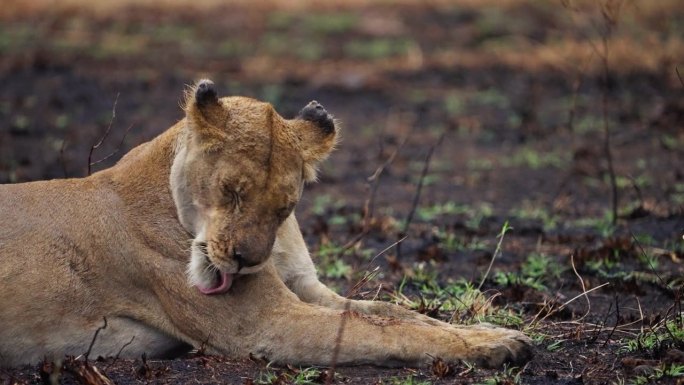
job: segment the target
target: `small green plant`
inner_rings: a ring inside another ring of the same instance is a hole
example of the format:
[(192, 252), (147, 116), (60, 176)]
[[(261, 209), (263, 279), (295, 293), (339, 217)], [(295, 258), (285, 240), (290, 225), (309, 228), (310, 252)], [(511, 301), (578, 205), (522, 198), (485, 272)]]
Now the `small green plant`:
[(548, 167), (557, 168), (562, 168), (566, 166), (569, 160), (569, 154), (554, 152), (542, 152), (527, 146), (525, 146), (520, 148), (517, 152), (512, 155), (508, 163), (511, 165), (525, 167), (535, 170)]
[(502, 371), (493, 375), (492, 377), (485, 379), (484, 383), (481, 383), (481, 385), (506, 385), (521, 384), (521, 374), (519, 368), (515, 367), (505, 367)]
[(536, 290), (542, 291), (547, 289), (546, 285), (559, 278), (564, 270), (561, 266), (547, 255), (539, 253), (533, 253), (528, 256), (526, 260), (521, 266), (520, 272), (497, 272), (494, 277), (494, 281), (501, 286), (521, 285), (530, 287)]
[[(323, 275), (328, 278), (336, 278), (334, 279), (344, 278), (348, 279), (351, 278), (352, 271), (352, 267), (341, 258), (341, 256), (345, 251), (339, 246), (331, 242), (321, 245), (316, 255), (318, 256), (318, 266)], [(352, 251), (346, 250), (347, 253)]]
[(470, 238), (464, 236), (460, 236), (452, 232), (436, 229), (433, 234), (439, 239), (441, 247), (447, 252), (451, 252), (471, 250), (481, 250), (486, 248), (485, 243), (477, 239), (476, 237)]
[(267, 366), (266, 370), (259, 373), (254, 382), (261, 385), (268, 385), (284, 383), (298, 385), (311, 385), (320, 383), (320, 379), (322, 375), (322, 369), (315, 367), (300, 368), (278, 374)]
[(644, 385), (665, 378), (675, 378), (684, 377), (684, 364), (672, 364), (670, 365), (664, 365), (660, 367), (654, 368), (653, 373), (646, 375), (640, 375), (635, 377), (630, 383), (636, 385)]
[(558, 351), (562, 349), (562, 346), (563, 340), (557, 340), (547, 345), (546, 348), (549, 351), (553, 352)]
[(411, 41), (403, 39), (374, 38), (372, 39), (353, 40), (344, 45), (344, 51), (346, 55), (354, 58), (374, 60), (396, 56), (403, 55), (407, 53), (412, 43)]
[(430, 385), (431, 383), (430, 381), (424, 380), (419, 380), (413, 375), (408, 375), (408, 376), (401, 378), (403, 377), (394, 377), (387, 379), (389, 380), (389, 384), (394, 385)]
[(606, 211), (603, 217), (595, 218), (582, 218), (568, 223), (569, 226), (583, 228), (581, 227), (590, 228), (594, 228), (603, 238), (607, 238), (613, 235), (616, 229), (612, 222), (612, 215), (610, 211)]
[(524, 201), (521, 207), (515, 208), (509, 211), (510, 216), (522, 219), (535, 220), (541, 221), (545, 231), (548, 231), (556, 229), (560, 220), (558, 216), (551, 213), (546, 209), (533, 204), (528, 201)]
[(653, 352), (653, 351), (684, 344), (684, 312), (663, 322), (658, 325), (639, 334), (634, 338), (630, 338), (623, 340), (623, 347), (622, 345), (619, 352), (630, 353), (641, 351)]
[(290, 383), (297, 385), (303, 385), (316, 384), (320, 382), (318, 379), (320, 378), (322, 373), (320, 368), (313, 367), (304, 368), (299, 370), (292, 378)]
[(331, 195), (326, 194), (322, 194), (315, 197), (312, 204), (311, 211), (316, 215), (324, 215), (329, 211), (335, 211), (345, 206), (346, 203), (342, 200), (333, 198)]

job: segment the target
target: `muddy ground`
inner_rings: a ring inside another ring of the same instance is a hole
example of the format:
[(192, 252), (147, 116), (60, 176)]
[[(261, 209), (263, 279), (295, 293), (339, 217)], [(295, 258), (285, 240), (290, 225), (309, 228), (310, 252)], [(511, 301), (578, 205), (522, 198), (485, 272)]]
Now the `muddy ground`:
[[(322, 168), (320, 182), (309, 186), (296, 213), (324, 281), (344, 294), (377, 265), (379, 273), (352, 296), (393, 301), (450, 322), (491, 322), (525, 330), (538, 344), (537, 356), (526, 367), (494, 371), (459, 365), (447, 371), (435, 367), (419, 369), (338, 368), (335, 382), (400, 384), (435, 383), (545, 384), (682, 383), (684, 374), (682, 308), (684, 280), (684, 85), (676, 70), (684, 74), (684, 8), (676, 1), (612, 1), (601, 11), (598, 2), (454, 1), (380, 3), (355, 2), (191, 4), (180, 1), (87, 5), (74, 0), (61, 5), (35, 0), (4, 4), (0, 16), (0, 183), (15, 183), (48, 178), (81, 177), (111, 165), (127, 150), (154, 137), (182, 117), (179, 105), (184, 87), (200, 77), (212, 77), (224, 94), (245, 95), (271, 101), (282, 115), (291, 117), (310, 100), (318, 100), (341, 121), (343, 142)], [(117, 383), (325, 383), (325, 368), (272, 367), (263, 362), (204, 356), (200, 352), (177, 360), (148, 362), (103, 358), (94, 364)], [(0, 383), (41, 383), (41, 364), (0, 370)], [(617, 190), (617, 220), (613, 223), (612, 176)], [(89, 153), (111, 124), (111, 133), (89, 159)], [(65, 373), (63, 383), (74, 383), (75, 376)], [(367, 179), (380, 169), (378, 179)]]

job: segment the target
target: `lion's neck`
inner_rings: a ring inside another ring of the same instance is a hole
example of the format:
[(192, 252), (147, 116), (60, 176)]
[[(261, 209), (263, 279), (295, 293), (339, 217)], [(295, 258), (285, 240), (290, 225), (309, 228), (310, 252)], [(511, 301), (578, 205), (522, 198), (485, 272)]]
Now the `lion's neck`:
[[(133, 149), (105, 174), (112, 182), (114, 188), (124, 203), (127, 215), (138, 227), (146, 242), (161, 252), (176, 254), (180, 257), (186, 257), (178, 252), (187, 248), (186, 243), (189, 236), (179, 222), (174, 202), (169, 185), (169, 177), (174, 159), (177, 141), (182, 132), (184, 121), (180, 121), (156, 138)], [(159, 250), (161, 248), (170, 248), (173, 250)]]

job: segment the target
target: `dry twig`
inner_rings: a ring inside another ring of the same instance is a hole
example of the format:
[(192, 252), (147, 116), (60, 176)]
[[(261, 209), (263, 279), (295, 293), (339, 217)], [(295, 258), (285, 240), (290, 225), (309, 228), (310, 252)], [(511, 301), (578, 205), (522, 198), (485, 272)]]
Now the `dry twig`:
[[(410, 225), (413, 219), (419, 203), (425, 179), (426, 178), (433, 155), (436, 149), (442, 142), (446, 134), (444, 130), (430, 147), (426, 156), (420, 178), (413, 199), (411, 208), (408, 214), (402, 231), (399, 235), (399, 237), (406, 237)], [(401, 259), (401, 242), (397, 246), (397, 258)]]
[(106, 317), (103, 316), (103, 318), (104, 324), (96, 329), (88, 349), (84, 355), (84, 359), (87, 364), (89, 357), (89, 356), (92, 350), (92, 348), (101, 330), (103, 330), (107, 328), (107, 321)]
[[(413, 122), (416, 118), (412, 117), (408, 119), (410, 128), (402, 138), (400, 142), (387, 159), (375, 170), (373, 174), (366, 179), (367, 187), (369, 190), (369, 195), (364, 204), (362, 224), (362, 230), (342, 247), (340, 253), (342, 254), (359, 243), (370, 231), (373, 217), (374, 217), (375, 202), (379, 185), (380, 178), (384, 172), (394, 161), (396, 157), (406, 144), (415, 128)], [(391, 116), (388, 119), (388, 125), (392, 121)], [(382, 139), (380, 152), (382, 153)]]
[(91, 173), (91, 168), (93, 164), (92, 160), (92, 156), (95, 150), (99, 148), (103, 143), (104, 141), (110, 134), (113, 122), (116, 116), (116, 108), (118, 100), (120, 93), (117, 93), (112, 109), (112, 116), (110, 120), (107, 128), (104, 134), (98, 142), (92, 146), (91, 145), (90, 151), (88, 157), (88, 162), (87, 175), (90, 176), (92, 172)]

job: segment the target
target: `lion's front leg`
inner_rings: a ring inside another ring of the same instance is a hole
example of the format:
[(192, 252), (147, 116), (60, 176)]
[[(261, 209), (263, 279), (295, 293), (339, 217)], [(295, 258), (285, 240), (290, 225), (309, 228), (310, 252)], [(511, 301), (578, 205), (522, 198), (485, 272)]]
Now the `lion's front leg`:
[(337, 349), (336, 363), (341, 365), (368, 363), (384, 366), (421, 365), (430, 361), (431, 357), (440, 357), (449, 362), (466, 360), (485, 366), (499, 366), (505, 362), (522, 363), (531, 358), (532, 350), (529, 339), (519, 332), (500, 328), (477, 327), (465, 328), (433, 326), (421, 322), (364, 315), (354, 311), (337, 310), (302, 302), (285, 286), (272, 265), (268, 264), (261, 272), (238, 278), (227, 294), (212, 296), (204, 295), (182, 283), (178, 278), (179, 269), (156, 269), (156, 273), (166, 275), (155, 281), (155, 287), (166, 321), (154, 324), (160, 329), (197, 346), (205, 346), (207, 351), (246, 358), (250, 354), (281, 363), (312, 365), (330, 365)]
[(337, 294), (319, 281), (315, 268), (294, 215), (291, 215), (280, 227), (272, 254), (272, 259), (280, 277), (291, 290), (304, 302), (323, 306), (338, 310), (347, 309), (363, 314), (419, 321), (432, 325), (447, 325), (442, 322), (394, 304), (378, 301), (354, 300), (350, 301), (344, 297)]

